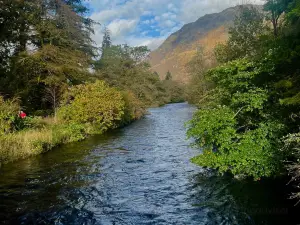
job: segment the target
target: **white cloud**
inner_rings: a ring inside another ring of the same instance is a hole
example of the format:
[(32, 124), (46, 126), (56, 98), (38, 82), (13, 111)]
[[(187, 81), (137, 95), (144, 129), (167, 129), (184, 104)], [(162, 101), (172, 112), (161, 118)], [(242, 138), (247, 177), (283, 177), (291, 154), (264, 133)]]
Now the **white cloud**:
[(163, 25), (166, 27), (174, 27), (176, 24), (177, 23), (171, 20), (167, 20), (163, 22)]
[[(163, 41), (169, 34), (178, 30), (183, 24), (195, 21), (203, 15), (211, 13), (219, 12), (229, 7), (239, 4), (253, 3), (254, 4), (260, 4), (264, 2), (264, 0), (129, 0), (86, 0), (86, 3), (89, 5), (93, 12), (91, 16), (92, 19), (106, 26), (111, 30), (112, 38), (117, 44), (124, 43), (135, 45), (142, 44), (146, 44), (152, 48)], [(95, 31), (94, 39), (99, 45), (102, 40), (102, 35), (101, 28), (97, 27)], [(161, 35), (157, 37), (157, 29)], [(152, 33), (156, 31), (156, 36)]]
[(100, 23), (104, 23), (115, 17), (117, 17), (118, 13), (118, 11), (116, 10), (105, 10), (101, 11), (97, 13), (95, 13), (91, 15), (91, 19), (92, 19)]
[(262, 4), (266, 1), (262, 0), (197, 0), (183, 0), (180, 8), (179, 17), (180, 20), (185, 23), (189, 23), (194, 21), (203, 16), (206, 14), (214, 13), (219, 12), (227, 8), (238, 5), (245, 4)]
[(110, 30), (112, 38), (117, 38), (125, 35), (132, 32), (136, 27), (138, 21), (136, 20), (132, 20), (118, 19), (113, 21), (106, 27)]
[(161, 37), (157, 37), (159, 38), (151, 37), (129, 37), (126, 43), (132, 46), (149, 46), (147, 47), (151, 50), (153, 50), (159, 47), (167, 37), (165, 36)]

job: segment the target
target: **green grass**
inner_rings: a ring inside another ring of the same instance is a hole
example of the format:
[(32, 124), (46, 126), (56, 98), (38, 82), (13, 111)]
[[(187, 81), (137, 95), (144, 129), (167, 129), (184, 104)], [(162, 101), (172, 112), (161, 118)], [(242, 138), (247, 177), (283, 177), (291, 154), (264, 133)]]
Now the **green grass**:
[(92, 134), (101, 133), (92, 126), (88, 124), (83, 125), (79, 124), (63, 124), (55, 121), (51, 118), (41, 119), (35, 118), (30, 121), (32, 128), (9, 134), (0, 136), (0, 165), (4, 163), (15, 161), (19, 159), (25, 158), (36, 155), (46, 152), (59, 145), (62, 144), (84, 140), (88, 136)]

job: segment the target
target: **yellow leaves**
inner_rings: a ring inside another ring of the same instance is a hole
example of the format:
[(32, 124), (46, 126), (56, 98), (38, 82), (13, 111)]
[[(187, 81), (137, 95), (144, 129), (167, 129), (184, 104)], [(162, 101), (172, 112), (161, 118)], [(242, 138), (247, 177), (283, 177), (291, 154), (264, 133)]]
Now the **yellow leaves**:
[(75, 86), (69, 89), (65, 96), (62, 107), (59, 110), (59, 116), (64, 120), (68, 122), (73, 122), (81, 124), (89, 123), (93, 124), (97, 126), (99, 130), (103, 131), (108, 129), (113, 128), (117, 121), (121, 120), (124, 113), (125, 103), (121, 94), (121, 93), (114, 88), (110, 88), (105, 82), (101, 81), (97, 81), (94, 83), (84, 84)]

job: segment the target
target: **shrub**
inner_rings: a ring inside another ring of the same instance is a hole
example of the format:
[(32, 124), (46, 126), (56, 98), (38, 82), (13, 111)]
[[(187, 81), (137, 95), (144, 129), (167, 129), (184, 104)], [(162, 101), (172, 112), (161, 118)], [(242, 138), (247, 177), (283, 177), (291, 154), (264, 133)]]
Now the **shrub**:
[(43, 117), (36, 116), (34, 117), (26, 117), (24, 120), (24, 126), (27, 128), (37, 129), (41, 129), (51, 125), (54, 124), (54, 119), (53, 119), (50, 117), (43, 118)]
[(199, 165), (216, 169), (221, 173), (228, 172), (228, 171), (237, 176), (249, 176), (258, 179), (261, 177), (267, 177), (281, 173), (282, 161), (286, 158), (279, 149), (283, 146), (280, 140), (285, 131), (285, 127), (282, 120), (278, 119), (275, 108), (276, 106), (275, 97), (268, 87), (259, 82), (259, 77), (265, 75), (265, 68), (254, 62), (244, 59), (240, 59), (220, 66), (208, 71), (205, 75), (206, 79), (214, 83), (205, 100), (201, 102), (201, 107), (196, 113), (190, 124), (188, 135), (196, 140), (197, 145), (204, 149), (203, 154), (193, 159), (193, 162)]
[(15, 99), (11, 100), (7, 100), (5, 101), (1, 95), (0, 98), (0, 135), (6, 134), (12, 132), (17, 129), (17, 127), (18, 113), (20, 109), (20, 107), (17, 100)]
[(79, 141), (83, 140), (86, 138), (86, 134), (84, 125), (72, 123), (70, 124), (61, 124), (53, 127), (52, 129), (53, 137), (53, 141), (54, 145), (60, 144), (63, 143), (67, 143)]
[(121, 120), (124, 113), (125, 102), (122, 97), (121, 93), (114, 88), (110, 88), (105, 82), (101, 81), (97, 81), (94, 83), (84, 84), (71, 87), (65, 95), (62, 102), (62, 105), (58, 111), (58, 117), (63, 120), (69, 123), (86, 124), (91, 124), (97, 127), (101, 132), (106, 130), (110, 128), (114, 128), (117, 122)]
[(122, 92), (123, 100), (125, 101), (125, 105), (124, 112), (121, 123), (120, 125), (122, 126), (128, 124), (133, 121), (136, 120), (140, 119), (145, 113), (145, 109), (143, 104), (133, 93), (129, 91), (124, 91), (126, 92)]
[(274, 175), (280, 170), (281, 165), (282, 153), (278, 150), (280, 142), (277, 137), (273, 132), (281, 129), (282, 125), (274, 121), (269, 121), (264, 123), (260, 123), (255, 129), (249, 129), (244, 132), (240, 131), (237, 126), (238, 124), (233, 111), (226, 107), (219, 107), (221, 108), (199, 110), (194, 116), (193, 120), (189, 124), (188, 136), (195, 139), (197, 146), (203, 148), (203, 154), (197, 156), (192, 159), (193, 162), (201, 166), (217, 169), (221, 173), (230, 172), (234, 175), (239, 176), (249, 176), (257, 179)]
[(291, 198), (299, 199), (297, 204), (299, 204), (300, 202), (300, 188), (299, 190), (300, 184), (300, 137), (300, 133), (294, 133), (287, 135), (284, 139), (284, 144), (285, 144), (283, 149), (285, 154), (289, 156), (289, 160), (287, 162), (287, 167), (289, 174), (291, 178), (290, 183), (292, 183), (296, 186), (295, 193), (292, 193)]

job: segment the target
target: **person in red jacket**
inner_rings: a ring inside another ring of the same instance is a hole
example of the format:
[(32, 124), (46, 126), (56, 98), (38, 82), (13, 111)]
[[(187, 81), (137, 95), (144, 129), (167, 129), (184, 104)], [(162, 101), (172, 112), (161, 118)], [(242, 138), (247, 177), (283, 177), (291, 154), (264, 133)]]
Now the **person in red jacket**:
[(20, 110), (19, 117), (22, 119), (26, 118), (26, 116), (27, 116), (25, 112), (21, 111)]

